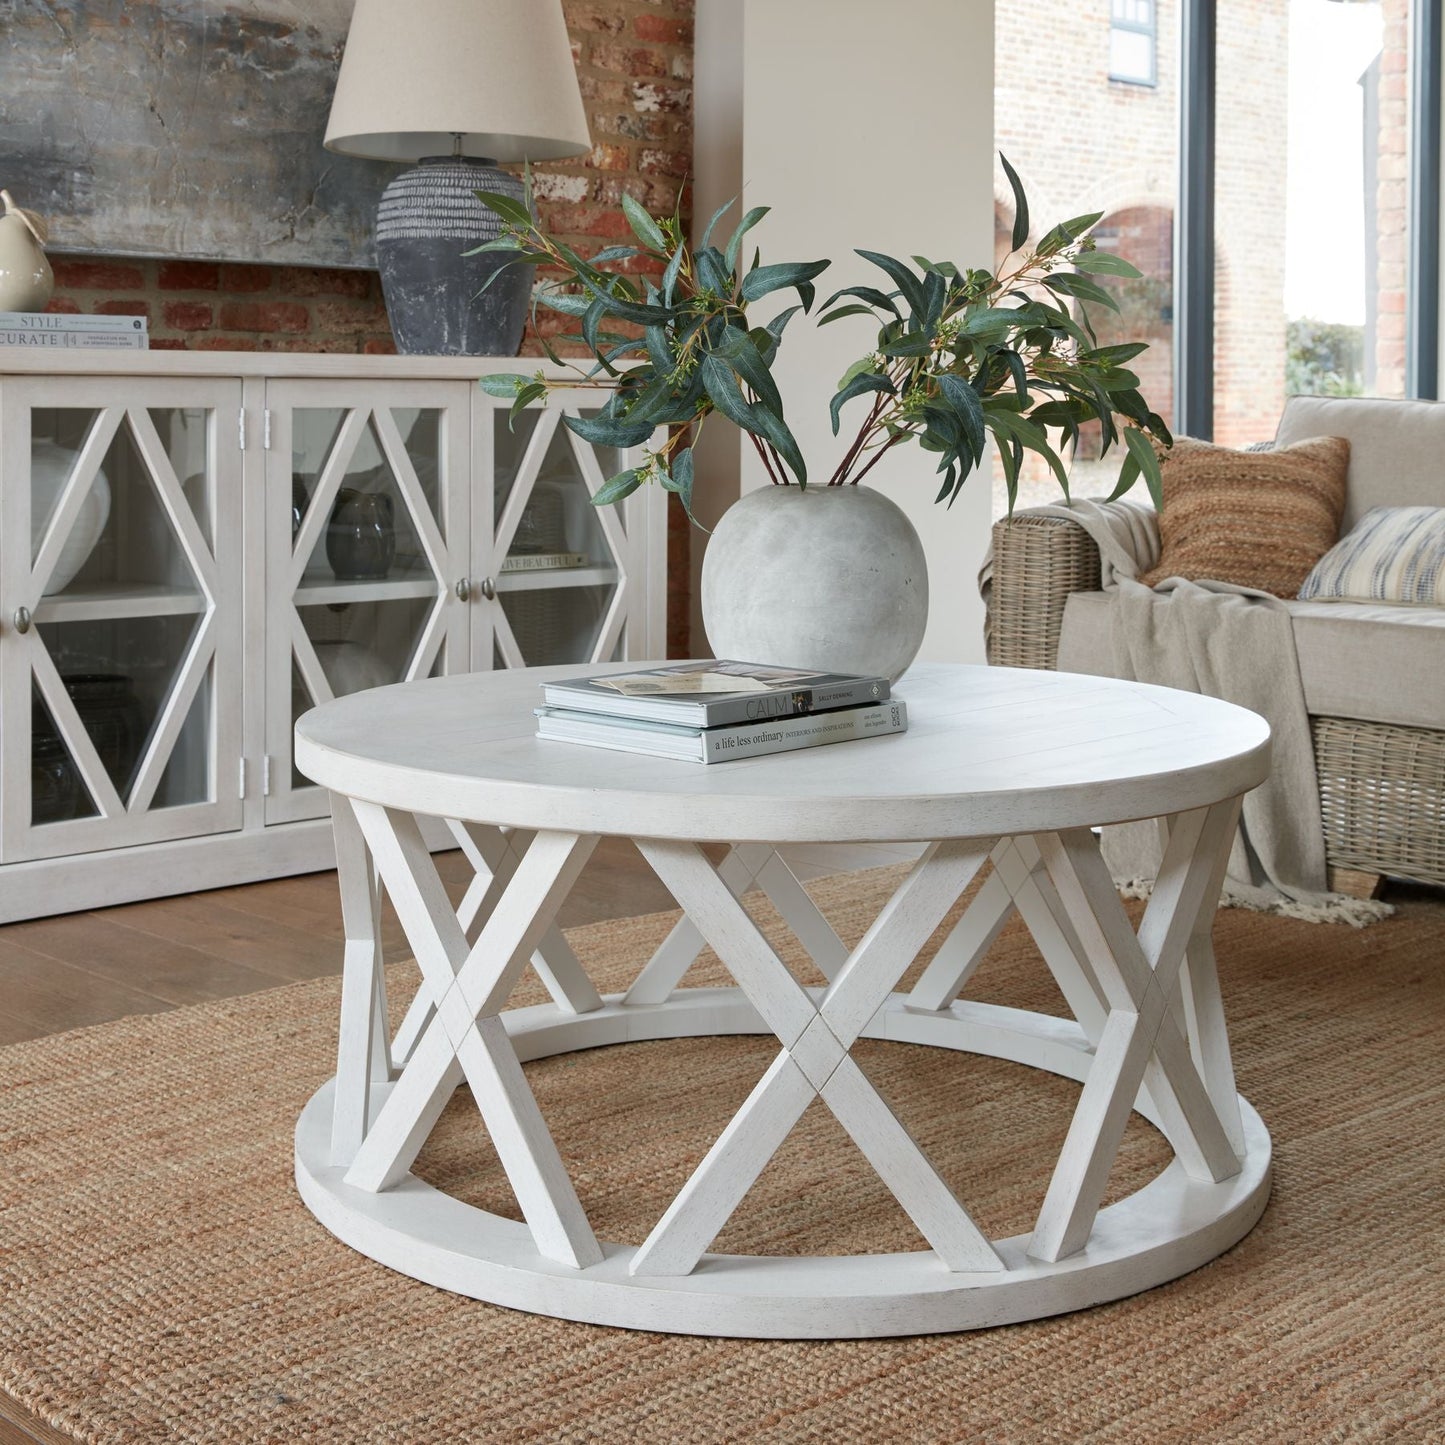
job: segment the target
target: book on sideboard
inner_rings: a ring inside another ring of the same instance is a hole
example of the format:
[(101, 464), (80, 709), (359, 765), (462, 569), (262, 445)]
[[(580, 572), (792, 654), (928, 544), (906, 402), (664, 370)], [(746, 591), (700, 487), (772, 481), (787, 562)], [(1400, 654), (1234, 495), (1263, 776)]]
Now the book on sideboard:
[(107, 349), (148, 349), (148, 323), (146, 318), (126, 315), (70, 315), (51, 313), (0, 312), (0, 346), (32, 348), (66, 348), (85, 347)]
[(542, 685), (545, 705), (587, 713), (678, 724), (694, 728), (753, 722), (886, 701), (891, 693), (887, 678), (746, 663), (731, 659), (677, 664), (632, 673), (570, 679)]
[(707, 764), (762, 756), (907, 731), (907, 710), (903, 699), (893, 698), (880, 703), (871, 703), (760, 721), (708, 727), (697, 727), (553, 707), (537, 708), (538, 738)]
[(589, 560), (585, 553), (561, 551), (542, 553), (509, 553), (500, 564), (500, 573), (508, 573), (574, 569), (586, 566)]

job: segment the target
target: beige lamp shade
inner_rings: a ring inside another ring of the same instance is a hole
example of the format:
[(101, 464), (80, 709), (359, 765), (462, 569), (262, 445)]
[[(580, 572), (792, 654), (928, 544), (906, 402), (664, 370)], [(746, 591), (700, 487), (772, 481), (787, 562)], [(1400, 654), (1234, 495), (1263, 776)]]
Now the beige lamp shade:
[(461, 134), (461, 155), (507, 162), (552, 160), (584, 153), (591, 145), (560, 0), (356, 0), (324, 142), (327, 149), (346, 154), (390, 161), (416, 161), (424, 156), (452, 155), (455, 135)]

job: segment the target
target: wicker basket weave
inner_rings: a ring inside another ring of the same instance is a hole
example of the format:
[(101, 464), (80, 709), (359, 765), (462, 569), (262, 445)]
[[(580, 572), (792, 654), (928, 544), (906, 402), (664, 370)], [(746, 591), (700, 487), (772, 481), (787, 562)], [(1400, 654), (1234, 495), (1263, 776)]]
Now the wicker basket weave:
[(1445, 886), (1445, 732), (1322, 716), (1311, 720), (1328, 859), (1332, 866), (1368, 872), (1396, 875)]
[(1064, 607), (1071, 592), (1099, 590), (1101, 579), (1099, 551), (1082, 528), (1064, 518), (1021, 515), (995, 523), (992, 534), (994, 561), (987, 660), (995, 665), (1055, 669)]
[[(1397, 876), (1445, 886), (1445, 732), (1331, 717), (1311, 717), (1328, 863), (1332, 868)], [(1071, 592), (1098, 589), (1101, 575), (1097, 548), (1082, 528), (1068, 519), (1019, 516), (996, 523), (993, 530), (993, 575), (989, 599), (988, 656), (991, 664), (1055, 669), (1064, 607)]]

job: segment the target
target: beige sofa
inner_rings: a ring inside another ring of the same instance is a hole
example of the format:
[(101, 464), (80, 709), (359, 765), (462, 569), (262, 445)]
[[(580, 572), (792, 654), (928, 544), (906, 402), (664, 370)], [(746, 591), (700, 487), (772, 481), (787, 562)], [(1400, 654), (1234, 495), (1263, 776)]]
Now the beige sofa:
[[(1290, 601), (1306, 706), (1311, 717), (1329, 864), (1351, 873), (1388, 874), (1445, 885), (1445, 610), (1427, 607)], [(1097, 550), (1082, 528), (1066, 519), (1023, 514), (996, 524), (989, 606), (989, 661), (999, 664), (1107, 673), (1110, 669), (1109, 598), (1099, 590), (1100, 566)], [(1275, 440), (1278, 446), (1321, 435), (1348, 437), (1352, 449), (1342, 535), (1372, 506), (1445, 505), (1445, 403), (1295, 396), (1285, 406)]]

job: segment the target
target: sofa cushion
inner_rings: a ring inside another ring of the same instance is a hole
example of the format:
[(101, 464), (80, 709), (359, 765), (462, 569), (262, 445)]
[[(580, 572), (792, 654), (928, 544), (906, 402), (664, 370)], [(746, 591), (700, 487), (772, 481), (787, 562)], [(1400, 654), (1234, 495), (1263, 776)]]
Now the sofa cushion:
[[(1344, 717), (1438, 730), (1445, 729), (1445, 608), (1340, 602), (1288, 601), (1307, 708), (1315, 716)], [(1080, 592), (1069, 596), (1064, 615), (1058, 660), (1060, 670), (1100, 675), (1112, 674), (1111, 595), (1105, 592)]]
[(1375, 507), (1317, 563), (1298, 593), (1306, 600), (1380, 602), (1445, 606), (1445, 507)]
[(1316, 563), (1336, 541), (1344, 504), (1349, 444), (1340, 438), (1319, 436), (1266, 452), (1243, 452), (1182, 436), (1163, 460), (1162, 503), (1158, 519), (1163, 549), (1158, 564), (1139, 579), (1150, 587), (1169, 577), (1221, 581), (1293, 598)]
[(1445, 506), (1445, 404), (1432, 401), (1298, 396), (1287, 399), (1276, 435), (1276, 445), (1288, 445), (1307, 437), (1330, 435), (1348, 438), (1351, 446), (1343, 527), (1348, 532), (1373, 506)]

